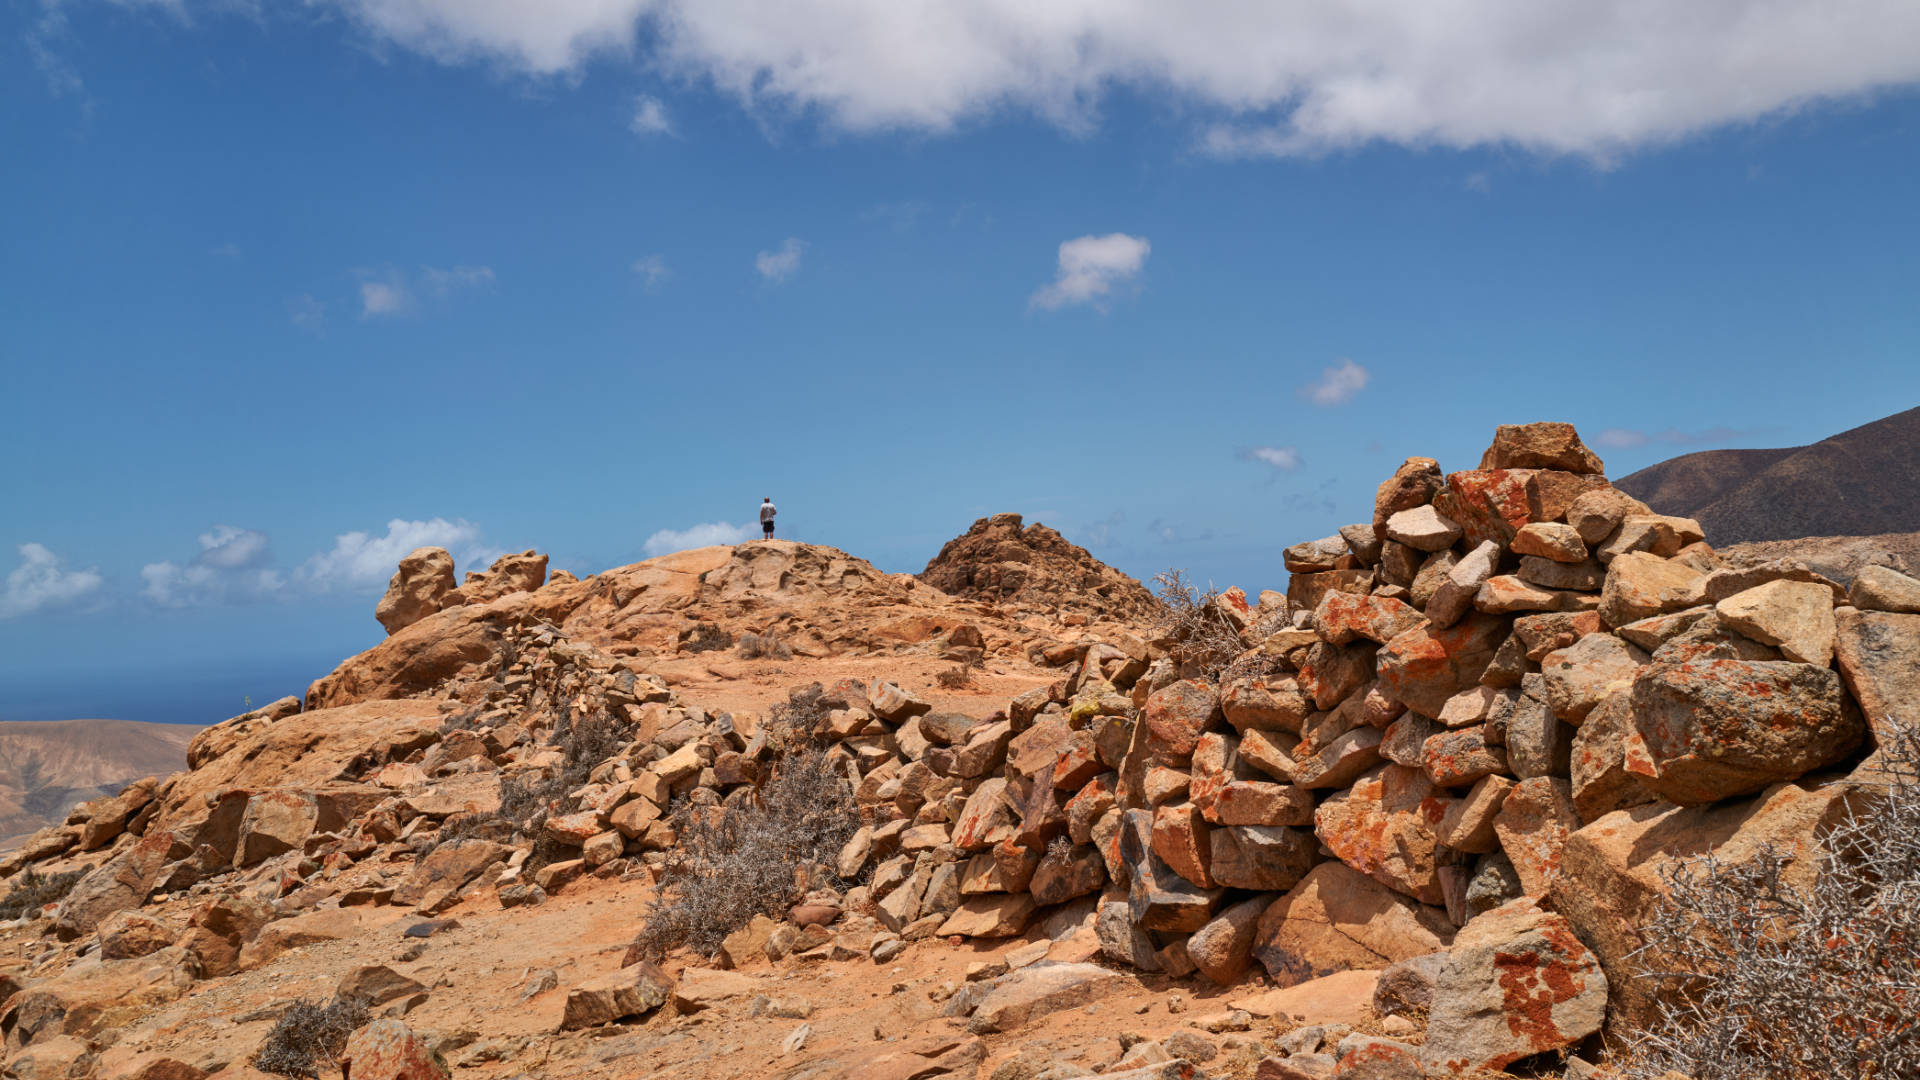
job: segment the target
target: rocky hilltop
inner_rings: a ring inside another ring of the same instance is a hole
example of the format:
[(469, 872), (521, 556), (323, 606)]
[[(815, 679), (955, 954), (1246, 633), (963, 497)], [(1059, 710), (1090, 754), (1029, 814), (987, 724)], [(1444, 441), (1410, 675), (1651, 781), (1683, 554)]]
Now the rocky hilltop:
[[(1500, 427), (1479, 468), (1444, 474), (1433, 459), (1411, 458), (1377, 488), (1373, 518), (1281, 552), (1290, 582), (1252, 607), (1238, 589), (1148, 623), (950, 594), (833, 551), (777, 542), (695, 551), (556, 584), (526, 555), (456, 589), (431, 551), (408, 556), (380, 607), (392, 636), (292, 698), (201, 731), (181, 772), (85, 805), (0, 864), (13, 880), (64, 881), (0, 936), (0, 1031), (14, 1076), (255, 1077), (302, 1000), (366, 1003), (332, 1049), (360, 1080), (454, 1075), (925, 1078), (1436, 1078), (1503, 1074), (1588, 1076), (1656, 1004), (1634, 958), (1677, 860), (1711, 851), (1732, 864), (1772, 849), (1792, 881), (1811, 873), (1820, 833), (1883, 780), (1862, 762), (1893, 733), (1888, 720), (1920, 687), (1920, 582), (1881, 566), (1843, 585), (1794, 560), (1727, 565), (1690, 519), (1658, 514), (1616, 487), (1568, 424)], [(686, 665), (726, 672), (754, 664), (825, 679), (763, 706), (715, 706)], [(830, 852), (787, 856), (780, 832), (739, 850), (758, 877), (713, 876), (699, 852), (772, 820), (834, 840)], [(712, 663), (714, 633), (782, 636), (794, 655)], [(932, 659), (1004, 681), (946, 692), (896, 673)], [(748, 880), (777, 892), (748, 913), (719, 883)]]
[(1000, 514), (976, 520), (966, 533), (948, 542), (918, 577), (922, 581), (950, 595), (987, 600), (1045, 613), (1070, 611), (1112, 616), (1123, 619), (1151, 619), (1158, 610), (1158, 602), (1139, 582), (1105, 564), (1042, 523), (1024, 525), (1020, 514)]
[(189, 725), (169, 725), (106, 719), (79, 719), (55, 722), (11, 722), (0, 724), (0, 850), (13, 846), (33, 831), (62, 822), (70, 809), (81, 802), (114, 794), (141, 777), (168, 775), (184, 766), (186, 747), (199, 728)]

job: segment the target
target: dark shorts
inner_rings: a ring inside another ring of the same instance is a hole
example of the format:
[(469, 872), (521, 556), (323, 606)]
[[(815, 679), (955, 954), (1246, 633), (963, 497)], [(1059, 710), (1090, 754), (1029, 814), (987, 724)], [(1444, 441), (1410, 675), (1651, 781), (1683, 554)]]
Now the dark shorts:
[(762, 522), (763, 532), (765, 536), (771, 536), (774, 532), (774, 522), (770, 520)]

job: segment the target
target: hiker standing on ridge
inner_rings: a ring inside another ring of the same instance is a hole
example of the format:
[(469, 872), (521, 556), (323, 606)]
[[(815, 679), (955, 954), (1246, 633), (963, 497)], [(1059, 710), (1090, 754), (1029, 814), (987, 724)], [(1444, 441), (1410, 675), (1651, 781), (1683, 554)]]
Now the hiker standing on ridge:
[(759, 511), (760, 520), (763, 530), (763, 539), (771, 539), (774, 534), (774, 519), (778, 511), (769, 497), (764, 499)]

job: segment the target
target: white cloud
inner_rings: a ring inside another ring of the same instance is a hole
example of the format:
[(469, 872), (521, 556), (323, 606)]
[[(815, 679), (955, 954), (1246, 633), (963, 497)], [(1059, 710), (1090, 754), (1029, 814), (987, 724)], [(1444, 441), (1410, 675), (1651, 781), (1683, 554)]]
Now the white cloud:
[(798, 270), (805, 245), (800, 239), (789, 237), (777, 251), (760, 251), (755, 260), (756, 271), (765, 279), (776, 282), (784, 281)]
[(362, 319), (402, 314), (412, 308), (411, 297), (404, 284), (396, 276), (386, 280), (361, 282)]
[(42, 544), (29, 542), (16, 547), (22, 562), (5, 578), (4, 591), (0, 591), (0, 619), (12, 618), (72, 605), (100, 589), (104, 579), (95, 569), (77, 570), (62, 570), (62, 560)]
[(1058, 272), (1054, 281), (1036, 291), (1030, 299), (1030, 306), (1055, 309), (1072, 304), (1104, 301), (1116, 287), (1134, 281), (1142, 270), (1150, 251), (1147, 239), (1114, 232), (1104, 236), (1089, 235), (1062, 242), (1058, 249)]
[(643, 543), (646, 556), (654, 557), (684, 550), (709, 546), (742, 544), (752, 538), (752, 531), (746, 526), (738, 526), (726, 522), (700, 523), (682, 530), (663, 529), (655, 532)]
[(323, 0), (348, 13), (369, 35), (448, 62), (487, 62), (532, 75), (576, 75), (596, 56), (624, 57), (643, 67), (710, 84), (755, 111), (814, 112), (839, 129), (950, 131), (967, 120), (1016, 109), (1071, 128), (1092, 123), (1103, 97), (1119, 88), (1176, 99), (1217, 112), (1202, 146), (1230, 155), (1316, 153), (1377, 140), (1413, 146), (1507, 146), (1599, 157), (1920, 80), (1920, 5), (1907, 0), (1792, 3), (1775, 0), (1458, 0), (1437, 4), (1331, 0), (1307, 4), (1199, 0), (1188, 4), (1002, 0), (923, 4), (864, 0)]
[(296, 579), (315, 591), (379, 589), (387, 584), (402, 557), (419, 547), (435, 546), (450, 549), (465, 566), (486, 565), (500, 553), (480, 546), (480, 528), (464, 519), (448, 520), (437, 517), (427, 521), (389, 520), (385, 536), (357, 530), (338, 536), (332, 548), (305, 561), (296, 572)]
[(437, 296), (444, 297), (459, 289), (476, 287), (493, 283), (496, 277), (491, 268), (484, 266), (462, 266), (442, 269), (429, 266), (422, 268), (421, 278), (427, 290)]
[(674, 134), (674, 129), (664, 103), (659, 98), (648, 95), (640, 95), (635, 100), (635, 108), (629, 124), (630, 131), (642, 136)]
[(184, 565), (168, 560), (143, 565), (141, 596), (162, 607), (181, 607), (269, 598), (281, 593), (286, 583), (280, 571), (267, 565), (271, 558), (268, 537), (261, 531), (220, 524), (197, 537), (201, 550), (196, 557)]
[(1296, 447), (1257, 446), (1240, 450), (1236, 455), (1242, 460), (1254, 462), (1265, 465), (1277, 471), (1289, 472), (1298, 468), (1302, 460)]
[(649, 291), (655, 290), (673, 276), (664, 256), (659, 254), (641, 256), (632, 265), (633, 272), (641, 277), (644, 287)]
[(1370, 372), (1364, 367), (1347, 358), (1342, 358), (1337, 364), (1323, 369), (1320, 379), (1315, 382), (1299, 388), (1298, 394), (1316, 405), (1324, 407), (1342, 404), (1356, 396), (1370, 381)]

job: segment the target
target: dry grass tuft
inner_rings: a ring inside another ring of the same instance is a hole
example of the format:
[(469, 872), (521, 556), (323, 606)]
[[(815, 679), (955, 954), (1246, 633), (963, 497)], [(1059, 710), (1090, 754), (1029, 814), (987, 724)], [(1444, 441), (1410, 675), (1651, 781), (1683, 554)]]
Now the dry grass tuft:
[(738, 641), (737, 654), (745, 659), (791, 659), (792, 650), (772, 631), (763, 634), (749, 633), (742, 635)]
[(324, 1006), (304, 999), (294, 1001), (280, 1017), (256, 1054), (254, 1064), (259, 1070), (284, 1076), (319, 1078), (322, 1066), (338, 1069), (349, 1037), (353, 1031), (369, 1022), (371, 1018), (366, 1002), (351, 998), (336, 998)]

